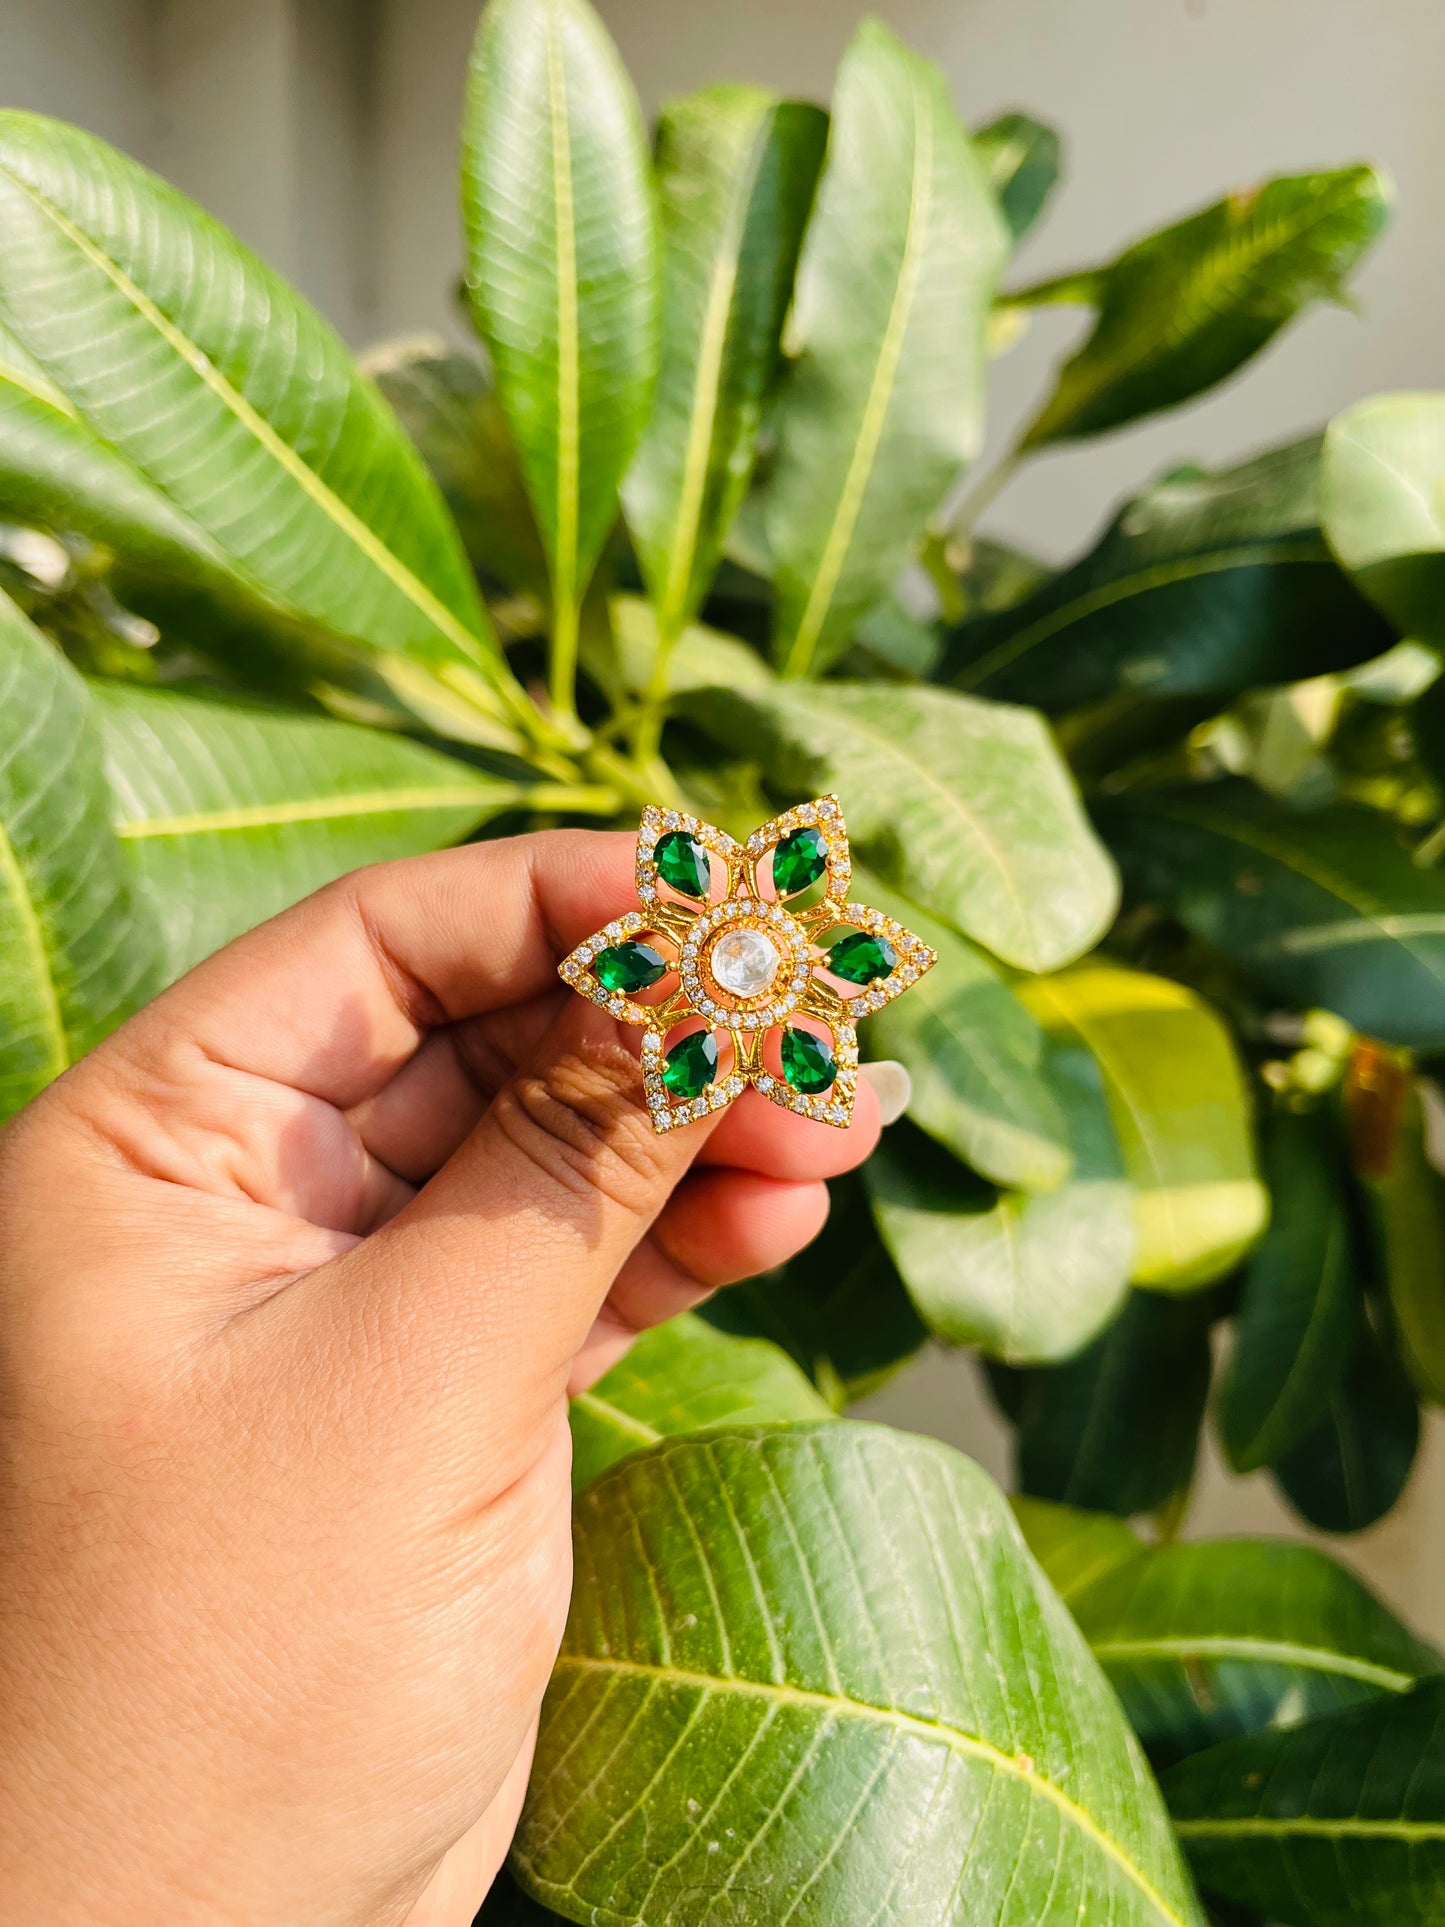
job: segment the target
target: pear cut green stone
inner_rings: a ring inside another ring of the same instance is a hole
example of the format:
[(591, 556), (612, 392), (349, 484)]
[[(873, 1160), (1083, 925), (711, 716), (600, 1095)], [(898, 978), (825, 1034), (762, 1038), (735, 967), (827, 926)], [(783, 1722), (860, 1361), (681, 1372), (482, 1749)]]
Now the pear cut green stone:
[(675, 831), (665, 835), (654, 845), (654, 860), (658, 874), (669, 886), (681, 894), (694, 898), (705, 898), (709, 895), (711, 873), (707, 850), (696, 838), (687, 832)]
[(810, 1095), (822, 1092), (832, 1085), (838, 1073), (832, 1047), (827, 1040), (810, 1031), (793, 1026), (783, 1028), (781, 1040), (781, 1060), (785, 1080), (795, 1091)]
[(688, 1036), (666, 1054), (661, 1075), (665, 1087), (676, 1096), (694, 1099), (715, 1080), (718, 1064), (718, 1049), (715, 1037), (708, 1031), (701, 1031)]
[(827, 856), (827, 844), (820, 830), (812, 826), (796, 829), (780, 842), (774, 851), (772, 870), (774, 885), (780, 897), (792, 895), (808, 887), (825, 872)]
[(595, 976), (611, 992), (631, 993), (647, 988), (659, 981), (670, 966), (656, 949), (641, 941), (628, 941), (611, 946), (598, 952), (591, 967)]
[(853, 984), (866, 985), (889, 977), (898, 963), (897, 952), (885, 938), (862, 932), (852, 932), (836, 942), (827, 953), (826, 968), (833, 974)]

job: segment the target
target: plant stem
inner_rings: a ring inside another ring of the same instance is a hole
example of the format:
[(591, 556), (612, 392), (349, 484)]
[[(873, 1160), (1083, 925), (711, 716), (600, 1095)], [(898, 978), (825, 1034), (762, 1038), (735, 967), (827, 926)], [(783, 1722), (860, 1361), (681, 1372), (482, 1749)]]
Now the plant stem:
[(574, 595), (558, 595), (554, 603), (550, 663), (549, 690), (553, 711), (566, 723), (576, 723), (576, 676), (579, 648), (580, 606)]
[(648, 682), (641, 701), (632, 735), (634, 754), (641, 764), (655, 763), (659, 753), (668, 695), (670, 660), (679, 633), (676, 625), (658, 623), (655, 649)]
[(614, 788), (597, 785), (540, 784), (533, 786), (517, 786), (517, 797), (536, 812), (592, 815), (610, 818), (618, 813), (622, 800)]
[(1017, 446), (1010, 450), (964, 499), (944, 530), (939, 531), (949, 541), (967, 545), (978, 521), (1012, 480), (1023, 458), (1023, 450)]

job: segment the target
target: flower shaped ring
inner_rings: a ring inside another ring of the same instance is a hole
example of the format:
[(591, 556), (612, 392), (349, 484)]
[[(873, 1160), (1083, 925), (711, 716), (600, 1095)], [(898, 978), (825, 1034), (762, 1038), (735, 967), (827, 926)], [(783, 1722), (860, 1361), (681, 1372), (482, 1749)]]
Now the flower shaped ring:
[(688, 814), (648, 807), (642, 816), (637, 845), (637, 891), (640, 905), (581, 943), (558, 967), (563, 980), (622, 1021), (644, 1027), (642, 1072), (653, 1128), (660, 1133), (718, 1110), (753, 1085), (773, 1103), (839, 1128), (851, 1121), (857, 1081), (856, 1020), (900, 994), (934, 964), (935, 952), (890, 917), (848, 898), (852, 859), (837, 797), (827, 796), (785, 811), (754, 832), (744, 843)]

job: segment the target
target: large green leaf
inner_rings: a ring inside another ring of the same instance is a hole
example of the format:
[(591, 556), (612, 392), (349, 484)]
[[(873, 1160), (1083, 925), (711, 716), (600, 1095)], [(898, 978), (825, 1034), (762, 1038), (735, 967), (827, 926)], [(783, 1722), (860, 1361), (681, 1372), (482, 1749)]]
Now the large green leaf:
[(1018, 1482), (1026, 1494), (1127, 1518), (1159, 1508), (1189, 1487), (1212, 1372), (1208, 1337), (1213, 1307), (1204, 1295), (1172, 1297), (1149, 1291), (1133, 1291), (1115, 1324), (1074, 1361), (1018, 1373), (1010, 1391), (1018, 1429), (1016, 1446)]
[(1425, 1115), (1418, 1086), (1410, 1086), (1397, 1117), (1387, 1167), (1372, 1183), (1383, 1266), (1394, 1330), (1402, 1358), (1419, 1390), (1437, 1404), (1445, 1404), (1445, 1180), (1427, 1156)]
[(982, 441), (984, 329), (1005, 240), (1000, 216), (937, 70), (905, 49), (878, 21), (866, 21), (856, 32), (838, 71), (825, 169), (803, 250), (789, 344), (797, 356), (778, 413), (776, 462), (766, 495), (766, 524), (777, 596), (774, 641), (779, 664), (788, 676), (812, 673), (837, 656), (856, 622), (888, 592), (926, 518)]
[(491, 0), (483, 14), (471, 60), (463, 148), (463, 201), (468, 251), (467, 282), (476, 320), (492, 357), (497, 391), (518, 453), (548, 559), (554, 612), (553, 691), (560, 708), (570, 706), (581, 600), (616, 514), (618, 487), (644, 428), (658, 361), (658, 288), (656, 223), (642, 115), (615, 48), (587, 0)]
[(1008, 112), (978, 130), (973, 134), (973, 146), (1013, 241), (1018, 243), (1037, 221), (1059, 180), (1061, 145), (1056, 129), (1022, 112)]
[(83, 682), (47, 639), (0, 593), (0, 1117), (8, 1116), (74, 1062), (159, 986), (159, 939), (148, 906), (135, 888), (123, 850), (110, 831), (109, 802)]
[(830, 1212), (822, 1233), (781, 1271), (729, 1288), (706, 1303), (701, 1316), (721, 1330), (738, 1335), (766, 1337), (792, 1357), (835, 1409), (877, 1390), (920, 1350), (928, 1335), (878, 1234), (859, 1177), (851, 1176), (830, 1183)]
[(1113, 1514), (1092, 1512), (1025, 1495), (1015, 1495), (1009, 1500), (1023, 1537), (1055, 1590), (1066, 1603), (1108, 1572), (1137, 1556), (1142, 1544), (1127, 1524)]
[(663, 248), (662, 356), (653, 412), (623, 489), (627, 519), (666, 648), (696, 613), (720, 560), (724, 540), (751, 479), (763, 406), (780, 368), (779, 344), (800, 245), (822, 157), (827, 121), (820, 109), (801, 102), (780, 102), (757, 87), (715, 86), (669, 106), (659, 121), (656, 156)]
[(1324, 528), (1333, 549), (1367, 596), (1379, 606), (1402, 633), (1428, 642), (1445, 642), (1445, 393), (1403, 393), (1370, 398), (1333, 420), (1327, 432), (1322, 462), (1321, 493)]
[(1220, 1433), (1232, 1466), (1243, 1473), (1276, 1460), (1319, 1427), (1340, 1384), (1356, 1344), (1361, 1315), (1362, 1265), (1360, 1205), (1347, 1168), (1337, 1120), (1328, 1109), (1302, 1114), (1281, 1106), (1266, 1118), (1263, 1134), (1262, 1165), (1272, 1203), (1270, 1226), (1248, 1262), (1235, 1330), (1234, 1352), (1219, 1404)]
[(277, 708), (120, 683), (96, 683), (92, 693), (117, 833), (128, 849), (164, 931), (167, 976), (175, 976), (231, 939), (350, 869), (458, 841), (491, 816), (527, 801), (531, 791), (393, 734)]
[(1026, 1555), (1004, 1500), (979, 1468), (934, 1442), (873, 1427), (836, 1423), (671, 1441), (611, 1469), (579, 1499), (575, 1524), (576, 1582), (570, 1621), (547, 1702), (513, 1867), (528, 1890), (573, 1919), (607, 1927), (800, 1918), (841, 1927), (954, 1927), (984, 1919), (1003, 1927), (1096, 1916), (1122, 1927), (1179, 1927), (1201, 1919), (1148, 1774), (1114, 1702), (1066, 1611)]
[(1334, 1009), (1357, 1029), (1387, 1041), (1424, 1048), (1445, 1046), (1445, 874), (1416, 865), (1398, 842), (1387, 819), (1369, 808), (1347, 803), (1298, 812), (1242, 782), (1228, 781), (1186, 789), (1141, 791), (1095, 811), (1133, 891), (1160, 904), (1263, 988), (1292, 1006)]
[(996, 1191), (927, 1139), (896, 1127), (870, 1161), (866, 1174), (878, 1226), (921, 1316), (934, 1333), (951, 1343), (973, 1345), (1011, 1364), (1050, 1362), (1076, 1354), (1116, 1314), (1127, 1290), (1133, 1247), (1132, 1198), (1120, 1175), (1119, 1154), (1097, 1070), (1086, 1052), (1055, 1050), (1052, 1077), (1070, 1133), (1073, 1169), (1067, 1181), (1044, 1192)]
[(1435, 1927), (1445, 1914), (1445, 1680), (1434, 1680), (1406, 1693), (1317, 1718), (1302, 1726), (1233, 1741), (1180, 1763), (1164, 1777), (1164, 1792), (1195, 1871), (1206, 1887), (1291, 1927)]
[(977, 948), (855, 868), (854, 890), (865, 901), (894, 917), (934, 949), (938, 961), (908, 993), (877, 1012), (866, 1033), (870, 1054), (902, 1060), (911, 1075), (910, 1118), (993, 1183), (1044, 1191), (1064, 1181), (1072, 1161), (1067, 1126), (1043, 1066), (1044, 1042), (1041, 1027), (1004, 982), (997, 968)]
[(1385, 223), (1389, 190), (1381, 174), (1366, 165), (1278, 179), (1232, 195), (1131, 247), (1106, 268), (1090, 272), (1089, 296), (1100, 310), (1092, 334), (1062, 368), (1056, 386), (1024, 437), (1025, 448), (1099, 433), (1182, 402), (1225, 379), (1266, 345), (1302, 308), (1320, 299), (1342, 299), (1343, 282)]
[(0, 318), (94, 432), (219, 550), (242, 583), (362, 651), (403, 688), (428, 670), (491, 741), (512, 742), (515, 719), (533, 715), (501, 659), (455, 532), (431, 480), (395, 420), (326, 323), (225, 230), (157, 178), (86, 133), (24, 112), (0, 112)]
[(1246, 1090), (1228, 1033), (1209, 1005), (1177, 983), (1107, 964), (1086, 964), (1071, 971), (1021, 984), (1018, 995), (1053, 1035), (1082, 1042), (1099, 1066), (1135, 1207), (1134, 1281), (1158, 1290), (1189, 1291), (1226, 1273), (1264, 1228), (1269, 1200), (1254, 1171)]
[(1164, 1762), (1267, 1727), (1287, 1725), (1386, 1693), (1401, 1693), (1442, 1667), (1441, 1656), (1407, 1630), (1357, 1578), (1327, 1555), (1305, 1546), (1245, 1538), (1150, 1548), (1104, 1575), (1070, 1599), (1071, 1609), (1152, 1759)]
[(416, 445), (443, 494), (474, 567), (485, 577), (503, 586), (542, 596), (548, 593), (547, 564), (512, 440), (488, 369), (476, 358), (449, 351), (439, 339), (391, 342), (369, 352), (364, 363)]
[(1333, 1532), (1356, 1532), (1374, 1523), (1393, 1507), (1407, 1484), (1419, 1444), (1419, 1410), (1411, 1382), (1391, 1349), (1369, 1323), (1362, 1319), (1349, 1365), (1332, 1393), (1324, 1419), (1273, 1463), (1272, 1472), (1293, 1506), (1314, 1526)]
[(835, 789), (845, 798), (850, 836), (888, 882), (1006, 961), (1029, 970), (1054, 969), (1089, 948), (1110, 924), (1116, 905), (1116, 876), (1082, 813), (1074, 787), (1044, 724), (1029, 711), (977, 701), (935, 688), (832, 682), (804, 691), (782, 682), (769, 689), (717, 689), (689, 698), (688, 711), (704, 729), (757, 760), (774, 786), (802, 796)]
[(1295, 681), (1360, 663), (1387, 650), (1395, 633), (1344, 577), (1320, 535), (1317, 496), (1319, 438), (1312, 437), (1261, 455), (1227, 471), (1175, 470), (1125, 505), (1092, 551), (1006, 611), (964, 623), (950, 638), (943, 672), (962, 689), (1034, 704), (1053, 714), (1124, 692), (1155, 697), (1209, 697), (1224, 702), (1247, 688)]
[(775, 1422), (831, 1419), (833, 1411), (784, 1351), (762, 1339), (731, 1336), (692, 1314), (683, 1314), (639, 1336), (626, 1356), (590, 1390), (573, 1396), (570, 1409), (574, 1487), (582, 1490), (616, 1461), (674, 1435)]

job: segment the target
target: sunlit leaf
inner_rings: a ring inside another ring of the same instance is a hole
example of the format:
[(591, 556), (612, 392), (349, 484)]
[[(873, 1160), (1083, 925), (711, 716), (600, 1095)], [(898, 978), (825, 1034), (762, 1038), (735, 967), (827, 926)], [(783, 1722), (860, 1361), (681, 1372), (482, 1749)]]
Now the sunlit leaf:
[(777, 599), (774, 646), (785, 675), (813, 674), (838, 655), (856, 621), (886, 594), (929, 513), (982, 442), (984, 330), (1004, 239), (1001, 219), (938, 70), (906, 50), (880, 23), (868, 20), (857, 30), (838, 71), (825, 169), (804, 244), (789, 344), (797, 356), (778, 410), (776, 459), (764, 502)]
[(1436, 643), (1445, 642), (1445, 394), (1423, 392), (1375, 396), (1353, 407), (1331, 422), (1323, 449), (1321, 488), (1324, 528), (1334, 551), (1360, 587), (1404, 635)]
[(1004, 1499), (975, 1465), (931, 1440), (840, 1422), (667, 1442), (608, 1471), (577, 1501), (573, 1609), (550, 1691), (512, 1869), (543, 1902), (607, 1927), (638, 1921), (781, 1918), (790, 1906), (834, 1927), (957, 1927), (982, 1919), (1017, 1927), (1063, 1912), (1132, 1927), (1181, 1927), (1201, 1919), (1151, 1782), (1114, 1701), (1066, 1611), (1027, 1558)]
[(1033, 704), (1053, 714), (1124, 692), (1155, 697), (1208, 696), (1222, 703), (1247, 688), (1295, 681), (1360, 663), (1389, 649), (1395, 634), (1342, 573), (1320, 535), (1317, 496), (1319, 441), (1314, 437), (1268, 452), (1228, 471), (1175, 470), (1125, 505), (1093, 550), (1002, 613), (967, 621), (950, 636), (942, 672), (961, 689)]
[(1089, 293), (1100, 309), (1093, 332), (1060, 371), (1056, 386), (1024, 437), (1025, 448), (1099, 433), (1182, 402), (1233, 374), (1305, 307), (1320, 299), (1341, 300), (1345, 280), (1385, 223), (1389, 186), (1373, 167), (1353, 166), (1333, 171), (1277, 178), (1231, 196), (1133, 245), (1098, 275)]
[(1124, 1522), (1110, 1513), (1092, 1512), (1025, 1495), (1015, 1495), (1009, 1500), (1023, 1537), (1054, 1588), (1066, 1602), (1118, 1566), (1138, 1556), (1142, 1543)]
[(1057, 130), (1025, 113), (1010, 111), (973, 133), (973, 146), (1015, 244), (1021, 240), (1038, 219), (1058, 183), (1061, 145)]

